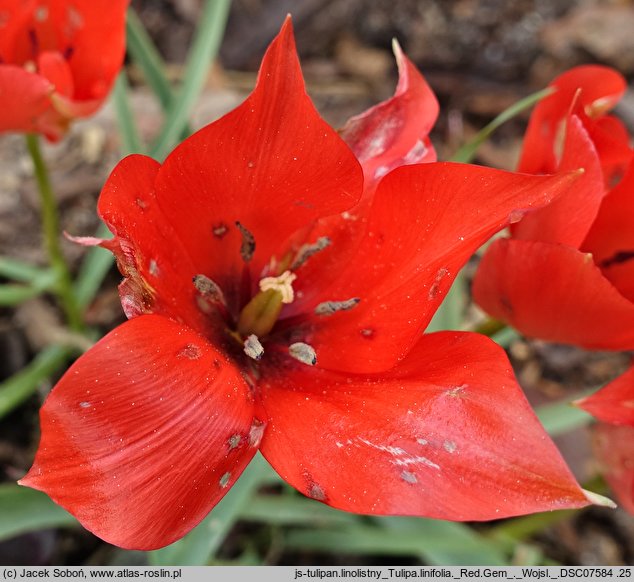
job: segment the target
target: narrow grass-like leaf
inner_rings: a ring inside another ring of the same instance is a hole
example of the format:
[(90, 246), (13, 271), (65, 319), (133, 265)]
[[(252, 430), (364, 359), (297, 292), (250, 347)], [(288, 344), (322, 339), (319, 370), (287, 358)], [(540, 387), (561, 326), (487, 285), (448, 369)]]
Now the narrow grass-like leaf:
[(78, 523), (75, 518), (53, 502), (48, 496), (41, 492), (14, 484), (2, 484), (0, 488), (0, 541), (28, 532), (48, 528), (77, 525)]
[(400, 534), (409, 534), (419, 541), (421, 546), (417, 555), (426, 563), (430, 565), (504, 565), (509, 563), (503, 546), (483, 536), (465, 524), (440, 520), (405, 517), (383, 517), (375, 520), (389, 531), (389, 535)]
[(587, 396), (587, 393), (569, 396), (565, 401), (546, 405), (536, 408), (536, 413), (546, 430), (550, 436), (556, 436), (587, 425), (594, 421), (591, 415), (584, 411), (571, 405), (571, 401)]
[(121, 139), (121, 155), (125, 156), (132, 153), (143, 153), (145, 149), (141, 141), (133, 114), (130, 107), (128, 95), (129, 95), (129, 86), (125, 72), (122, 71), (117, 78), (114, 88), (112, 96), (117, 118)]
[(375, 560), (377, 556), (417, 557), (428, 565), (502, 565), (507, 563), (502, 551), (498, 551), (496, 544), (479, 536), (464, 525), (449, 522), (426, 520), (421, 519), (417, 529), (406, 527), (394, 527), (386, 521), (386, 527), (362, 525), (352, 527), (321, 529), (288, 529), (284, 535), (284, 546), (290, 549), (318, 551), (330, 553), (337, 555), (348, 554), (371, 555)]
[(46, 291), (54, 290), (58, 279), (57, 273), (52, 270), (37, 270), (31, 278), (28, 285), (16, 284), (12, 284), (0, 285), (0, 305), (9, 306), (14, 306), (24, 302), (37, 296)]
[(230, 0), (206, 0), (188, 59), (182, 87), (172, 102), (166, 120), (151, 152), (152, 156), (160, 161), (171, 151), (187, 124), (191, 110), (203, 88), (209, 68), (218, 51), (225, 27), (230, 5)]
[(501, 113), (481, 130), (467, 143), (460, 147), (456, 153), (451, 157), (451, 161), (466, 163), (470, 162), (474, 157), (478, 149), (499, 127), (525, 110), (531, 107), (553, 92), (553, 88), (549, 87), (519, 100)]
[[(111, 253), (99, 247), (93, 247), (87, 252), (80, 269), (75, 285), (75, 295), (80, 306), (84, 308), (93, 300), (106, 276), (114, 262), (114, 258)], [(125, 73), (121, 72), (117, 80), (113, 94), (113, 99), (122, 141), (122, 155), (134, 153), (142, 153), (144, 148), (138, 133), (129, 103), (128, 94), (128, 86)], [(99, 238), (110, 238), (111, 234), (105, 225), (101, 225), (95, 236)]]
[(258, 454), (248, 466), (231, 489), (221, 501), (195, 529), (180, 540), (162, 549), (154, 551), (148, 553), (149, 563), (156, 566), (206, 565), (220, 546), (231, 529), (236, 522), (256, 491), (263, 481), (270, 478), (271, 469), (267, 462)]
[(16, 306), (37, 296), (42, 292), (38, 289), (31, 286), (16, 284), (7, 284), (5, 285), (0, 285), (0, 306)]
[(136, 13), (133, 8), (128, 8), (126, 29), (127, 35), (127, 47), (130, 54), (143, 73), (147, 82), (157, 97), (163, 109), (168, 111), (173, 101), (172, 89), (164, 71), (164, 64), (160, 55)]
[(356, 515), (336, 510), (316, 501), (297, 495), (282, 496), (278, 495), (255, 495), (244, 508), (240, 518), (249, 521), (261, 522), (271, 525), (310, 525), (315, 527), (357, 524), (361, 518)]
[(45, 348), (25, 367), (19, 372), (0, 384), (0, 418), (2, 418), (34, 393), (41, 382), (51, 375), (62, 366), (73, 353), (72, 349), (56, 345)]
[(11, 259), (4, 257), (0, 257), (0, 276), (2, 276), (12, 280), (27, 283), (31, 283), (33, 280), (38, 279), (50, 271), (49, 270), (31, 265), (15, 259)]
[(562, 510), (550, 512), (534, 514), (506, 520), (495, 526), (487, 532), (487, 537), (504, 541), (512, 540), (517, 541), (526, 540), (532, 536), (543, 531), (549, 526), (567, 520), (579, 512), (576, 510)]

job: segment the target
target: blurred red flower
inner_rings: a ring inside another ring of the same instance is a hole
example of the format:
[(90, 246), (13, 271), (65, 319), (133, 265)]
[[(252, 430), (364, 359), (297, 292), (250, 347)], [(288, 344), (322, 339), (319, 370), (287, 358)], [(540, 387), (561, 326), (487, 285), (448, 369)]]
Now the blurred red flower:
[(595, 428), (594, 435), (595, 452), (602, 471), (622, 506), (634, 515), (634, 368), (631, 369), (591, 396), (575, 403), (601, 421)]
[(347, 123), (342, 133), (349, 146), (318, 115), (305, 92), (289, 20), (264, 57), (255, 90), (241, 106), (187, 139), (162, 164), (142, 155), (129, 156), (114, 169), (101, 194), (98, 211), (115, 235), (111, 241), (92, 241), (112, 250), (125, 277), (119, 291), (128, 320), (101, 340), (66, 372), (41, 410), (42, 438), (33, 467), (21, 483), (44, 491), (101, 538), (124, 547), (148, 549), (170, 544), (193, 528), (229, 490), (258, 449), (284, 479), (307, 496), (341, 509), (362, 513), (420, 515), (453, 520), (483, 520), (590, 503), (525, 401), (503, 350), (484, 336), (461, 332), (422, 333), (462, 265), (479, 246), (520, 211), (543, 205), (569, 188), (579, 173), (542, 177), (449, 163), (404, 164), (435, 159), (427, 136), (437, 114), (437, 102), (421, 76), (397, 48), (400, 78), (396, 96)]
[(625, 90), (625, 80), (615, 71), (601, 66), (583, 66), (572, 69), (553, 81), (552, 86), (556, 91), (537, 106), (530, 120), (518, 170), (530, 173), (550, 173), (583, 166), (586, 172), (576, 185), (548, 207), (532, 212), (511, 228), (511, 237), (497, 240), (488, 248), (477, 271), (473, 286), (473, 294), (477, 303), (492, 316), (504, 321), (528, 336), (595, 349), (634, 349), (634, 174), (634, 164), (627, 131), (618, 119), (606, 113), (620, 98)]
[(0, 131), (38, 132), (55, 141), (62, 137), (72, 119), (91, 115), (98, 109), (106, 97), (122, 65), (125, 49), (125, 14), (129, 0), (0, 0), (0, 115)]

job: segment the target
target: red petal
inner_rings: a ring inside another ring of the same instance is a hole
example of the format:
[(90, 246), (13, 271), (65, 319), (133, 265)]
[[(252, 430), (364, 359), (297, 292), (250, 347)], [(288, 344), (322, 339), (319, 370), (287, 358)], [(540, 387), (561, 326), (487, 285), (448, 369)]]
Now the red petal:
[(72, 54), (69, 60), (75, 85), (74, 102), (93, 101), (103, 101), (109, 92), (122, 65), (125, 52), (125, 20), (129, 0), (69, 0), (62, 2), (48, 0), (53, 4), (61, 5), (59, 9), (53, 12), (54, 24), (65, 36), (65, 46), (59, 47), (60, 53), (68, 46), (72, 47)]
[(556, 89), (555, 93), (542, 100), (536, 107), (532, 115), (525, 135), (522, 153), (518, 167), (519, 171), (530, 173), (552, 173), (557, 169), (556, 142), (562, 121), (567, 117), (574, 99), (578, 95), (577, 106), (585, 111), (594, 119), (611, 108), (619, 101), (626, 89), (626, 81), (618, 72), (610, 68), (596, 65), (585, 65), (573, 68), (556, 78), (550, 85)]
[(604, 175), (606, 187), (611, 188), (615, 186), (622, 177), (631, 161), (633, 156), (633, 152), (629, 145), (630, 139), (626, 126), (617, 117), (607, 115), (590, 124), (585, 124), (599, 156)]
[(340, 132), (341, 137), (346, 141), (362, 164), (365, 178), (364, 199), (353, 208), (339, 216), (333, 216), (322, 219), (308, 232), (302, 233), (298, 238), (298, 245), (314, 242), (321, 237), (326, 237), (332, 242), (329, 250), (315, 255), (301, 267), (295, 285), (297, 300), (285, 309), (283, 317), (293, 316), (304, 311), (307, 305), (311, 305), (320, 290), (313, 283), (319, 280), (319, 287), (324, 288), (343, 275), (343, 271), (353, 258), (362, 237), (364, 226), (376, 185), (381, 177), (398, 166), (436, 161), (436, 153), (428, 137), (438, 114), (438, 104), (435, 96), (423, 77), (404, 54), (398, 44), (394, 42), (394, 50), (399, 70), (399, 82), (393, 97), (350, 119)]
[(581, 408), (585, 410), (603, 422), (621, 425), (629, 425), (634, 427), (634, 366), (594, 394), (576, 403)]
[(159, 316), (143, 316), (127, 322), (106, 336), (73, 365), (54, 389), (41, 410), (42, 439), (33, 466), (21, 484), (44, 491), (56, 502), (72, 513), (88, 529), (108, 542), (127, 548), (150, 549), (166, 545), (181, 537), (199, 523), (229, 489), (257, 450), (249, 437), (254, 418), (250, 392), (239, 372), (226, 357), (203, 338), (187, 328)]
[(595, 147), (578, 117), (570, 116), (567, 123), (567, 131), (562, 160), (560, 166), (560, 171), (572, 171), (580, 168), (584, 168), (584, 174), (576, 183), (574, 188), (570, 188), (550, 205), (530, 213), (512, 228), (513, 237), (519, 239), (561, 243), (575, 247), (579, 246), (587, 234), (597, 214), (605, 192), (603, 175)]
[(571, 185), (577, 176), (572, 174), (553, 177), (527, 176), (464, 164), (434, 163), (401, 167), (384, 178), (378, 186), (368, 223), (358, 225), (367, 231), (356, 257), (332, 287), (322, 290), (320, 301), (340, 301), (358, 297), (360, 301), (353, 309), (328, 316), (311, 316), (314, 327), (305, 340), (317, 350), (319, 365), (325, 368), (353, 372), (378, 372), (390, 368), (407, 353), (431, 319), (459, 270), (479, 246), (510, 221), (521, 216), (521, 211), (547, 203)]
[(72, 96), (74, 83), (70, 69), (66, 60), (58, 52), (42, 52), (38, 58), (38, 68), (39, 74), (46, 78), (55, 87), (55, 92), (63, 96), (68, 97)]
[(372, 514), (414, 515), (453, 520), (485, 520), (567, 507), (581, 507), (589, 504), (552, 442), (540, 425), (515, 380), (503, 351), (486, 337), (473, 334), (445, 332), (423, 336), (413, 351), (394, 370), (379, 376), (347, 376), (313, 368), (294, 369), (264, 384), (263, 400), (269, 423), (260, 450), (284, 479), (306, 495), (343, 510)]
[(634, 515), (634, 428), (630, 426), (615, 426), (607, 424), (599, 424), (595, 430), (595, 454), (602, 467), (604, 476), (615, 493), (620, 504), (630, 513)]
[(154, 183), (160, 167), (159, 163), (147, 156), (133, 155), (121, 161), (115, 168), (105, 184), (99, 199), (99, 213), (116, 237), (112, 241), (103, 242), (103, 246), (115, 252), (120, 270), (126, 277), (120, 288), (122, 304), (128, 317), (149, 313), (161, 314), (182, 322), (208, 335), (213, 328), (196, 303), (196, 292), (192, 280), (200, 272), (193, 266), (168, 219), (162, 212), (157, 202)]
[(394, 49), (399, 71), (399, 81), (393, 97), (348, 120), (341, 132), (341, 136), (351, 148), (363, 166), (367, 189), (369, 185), (377, 182), (384, 175), (398, 166), (416, 163), (436, 161), (436, 153), (428, 137), (438, 115), (439, 107), (436, 97), (424, 78), (402, 51), (398, 44), (394, 42)]
[(630, 300), (634, 301), (634, 197), (632, 193), (634, 189), (634, 162), (623, 179), (604, 199), (596, 219), (581, 248), (593, 254), (595, 262), (600, 266), (605, 277), (610, 280), (617, 289)]
[[(306, 93), (297, 57), (291, 24), (288, 19), (265, 55), (254, 92), (240, 107), (187, 139), (167, 158), (156, 183), (158, 200), (164, 213), (170, 220), (197, 268), (221, 286), (227, 295), (235, 295), (227, 289), (240, 278), (245, 263), (240, 258), (241, 237), (234, 223), (238, 221), (255, 236), (255, 254), (249, 268), (257, 278), (274, 253), (293, 232), (322, 216), (338, 213), (352, 206), (360, 197), (363, 186), (362, 171), (352, 152), (331, 128), (320, 118)], [(220, 230), (223, 236), (213, 235)]]
[(51, 104), (50, 97), (54, 90), (50, 82), (42, 76), (28, 72), (20, 67), (8, 65), (0, 65), (0, 99), (2, 103), (0, 110), (0, 131), (36, 132), (41, 131), (61, 136), (63, 130), (55, 124), (47, 124), (42, 128), (45, 113), (51, 111)]
[(492, 316), (505, 321), (527, 336), (577, 345), (590, 349), (634, 349), (634, 305), (623, 297), (604, 277), (589, 255), (565, 246), (539, 242), (502, 239), (493, 243), (484, 255), (475, 277), (472, 290), (475, 301)]
[(125, 48), (125, 16), (129, 0), (43, 0), (36, 2), (4, 2), (3, 10), (6, 17), (6, 23), (0, 43), (0, 52), (3, 62), (21, 66), (29, 60), (34, 61), (38, 52), (56, 52), (68, 62), (74, 82), (73, 98), (77, 101), (104, 99), (122, 65)]

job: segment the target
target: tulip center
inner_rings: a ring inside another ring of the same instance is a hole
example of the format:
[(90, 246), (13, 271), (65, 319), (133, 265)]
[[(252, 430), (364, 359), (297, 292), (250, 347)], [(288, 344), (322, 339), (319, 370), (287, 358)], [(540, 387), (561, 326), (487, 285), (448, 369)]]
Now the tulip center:
[(273, 328), (280, 314), (283, 304), (293, 303), (294, 295), (292, 284), (297, 276), (288, 270), (275, 277), (266, 277), (260, 280), (259, 284), (260, 290), (241, 311), (238, 321), (237, 328), (238, 333), (244, 336), (254, 335), (260, 337), (267, 335)]

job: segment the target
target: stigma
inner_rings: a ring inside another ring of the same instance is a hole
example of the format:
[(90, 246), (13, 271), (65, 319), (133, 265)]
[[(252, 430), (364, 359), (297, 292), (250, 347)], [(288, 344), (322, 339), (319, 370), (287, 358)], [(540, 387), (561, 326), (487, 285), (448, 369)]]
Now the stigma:
[(260, 280), (259, 285), (260, 291), (265, 292), (269, 290), (274, 290), (280, 293), (281, 297), (281, 302), (285, 304), (289, 304), (293, 302), (294, 298), (294, 291), (292, 285), (297, 276), (287, 269), (281, 275), (274, 277), (265, 277)]

